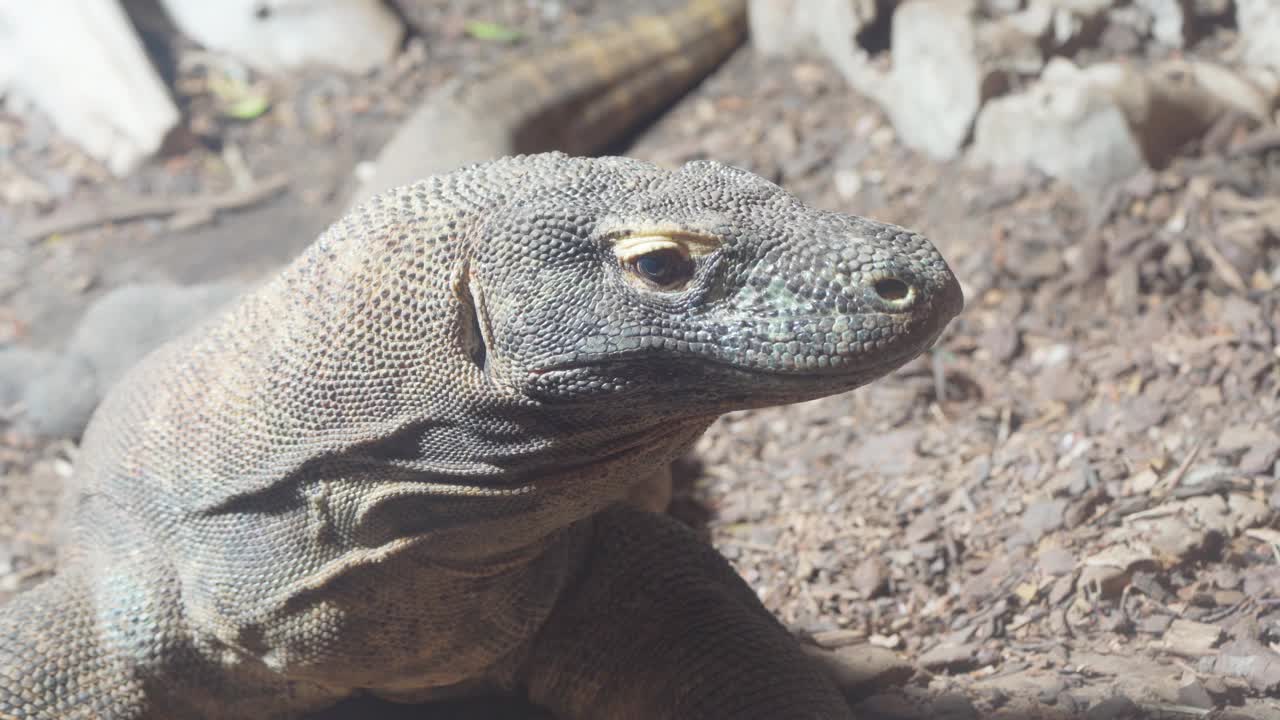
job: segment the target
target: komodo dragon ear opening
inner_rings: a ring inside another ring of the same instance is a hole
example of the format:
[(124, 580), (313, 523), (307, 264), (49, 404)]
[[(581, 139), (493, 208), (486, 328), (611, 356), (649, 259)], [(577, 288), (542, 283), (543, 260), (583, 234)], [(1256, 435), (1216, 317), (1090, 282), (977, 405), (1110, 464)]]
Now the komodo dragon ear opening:
[(453, 287), (455, 298), (458, 302), (460, 337), (461, 346), (468, 357), (481, 371), (487, 371), (487, 348), (479, 316), (479, 306), (471, 290), (469, 264), (464, 264), (454, 278)]

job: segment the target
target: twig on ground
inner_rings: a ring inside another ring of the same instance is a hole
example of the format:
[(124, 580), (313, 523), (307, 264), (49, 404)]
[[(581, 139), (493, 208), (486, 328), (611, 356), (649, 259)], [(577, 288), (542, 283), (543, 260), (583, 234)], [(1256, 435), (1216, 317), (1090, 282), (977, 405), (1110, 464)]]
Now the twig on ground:
[(1243, 294), (1248, 292), (1249, 288), (1245, 280), (1208, 235), (1201, 233), (1197, 233), (1192, 236), (1210, 261), (1212, 267), (1224, 282), (1234, 290)]
[(1230, 156), (1237, 157), (1249, 155), (1261, 154), (1274, 149), (1280, 149), (1280, 128), (1265, 128), (1255, 132), (1243, 140), (1230, 150)]
[(1161, 482), (1159, 488), (1161, 496), (1166, 495), (1173, 491), (1189, 470), (1201, 451), (1203, 445), (1203, 441), (1197, 441), (1189, 451), (1187, 455), (1174, 471)]
[(16, 237), (21, 242), (34, 242), (49, 236), (106, 224), (157, 216), (168, 216), (206, 211), (210, 213), (254, 205), (278, 193), (288, 185), (289, 178), (282, 174), (269, 177), (248, 188), (235, 190), (220, 194), (178, 197), (133, 199), (115, 203), (105, 208), (75, 209), (65, 213), (57, 213), (16, 228)]

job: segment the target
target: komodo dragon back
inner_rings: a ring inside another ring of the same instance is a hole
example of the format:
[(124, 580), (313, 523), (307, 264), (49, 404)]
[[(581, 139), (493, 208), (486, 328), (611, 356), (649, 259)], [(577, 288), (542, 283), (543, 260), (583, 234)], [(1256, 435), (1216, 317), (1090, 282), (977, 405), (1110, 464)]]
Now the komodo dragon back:
[(625, 158), (574, 158), (556, 153), (502, 159), (440, 175), (379, 195), (339, 220), (277, 277), (204, 325), (148, 356), (107, 395), (86, 432), (72, 487), (70, 546), (58, 576), (0, 608), (0, 717), (34, 719), (296, 718), (362, 692), (407, 702), (478, 692), (518, 693), (568, 719), (848, 718), (843, 698), (721, 557), (675, 520), (620, 505), (640, 471), (678, 456), (723, 412), (806, 400), (852, 389), (893, 370), (930, 346), (963, 304), (957, 281), (929, 241), (902, 228), (812, 208), (758, 176), (713, 162), (691, 162), (676, 172)]
[[(576, 156), (598, 153), (648, 120), (710, 73), (745, 39), (747, 28), (746, 0), (687, 0), (662, 12), (637, 14), (603, 23), (558, 44), (539, 44), (457, 78), (428, 96), (421, 106), (408, 117), (375, 159), (373, 175), (357, 190), (352, 201), (358, 203), (379, 192), (469, 164), (503, 156), (559, 150)], [(412, 5), (417, 0), (402, 0), (401, 5)]]

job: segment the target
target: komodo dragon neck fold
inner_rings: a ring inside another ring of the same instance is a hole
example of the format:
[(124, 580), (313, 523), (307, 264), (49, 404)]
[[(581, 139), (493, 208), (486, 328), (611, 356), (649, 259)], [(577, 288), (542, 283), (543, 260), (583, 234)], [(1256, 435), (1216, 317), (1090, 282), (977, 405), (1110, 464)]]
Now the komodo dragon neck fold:
[(619, 504), (636, 480), (683, 452), (716, 416), (731, 410), (803, 400), (849, 390), (899, 366), (931, 345), (963, 304), (959, 286), (932, 244), (903, 228), (807, 207), (771, 182), (715, 162), (692, 162), (675, 172), (626, 158), (575, 158), (554, 153), (501, 159), (437, 176), (378, 195), (337, 222), (279, 276), (209, 322), (150, 355), (108, 395), (87, 431), (70, 491), (76, 499), (67, 564), (57, 578), (0, 609), (0, 718), (292, 718), (363, 691), (406, 700), (483, 687), (519, 693), (569, 719), (847, 718), (844, 702), (721, 557), (672, 520)]

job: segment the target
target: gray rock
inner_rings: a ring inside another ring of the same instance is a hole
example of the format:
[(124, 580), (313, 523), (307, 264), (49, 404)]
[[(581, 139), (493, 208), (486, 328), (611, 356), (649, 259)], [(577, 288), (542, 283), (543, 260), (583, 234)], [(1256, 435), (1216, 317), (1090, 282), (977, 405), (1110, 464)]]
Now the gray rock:
[[(1053, 54), (1072, 54), (1072, 49), (1098, 32), (1100, 27), (1106, 23), (1108, 11), (1113, 14), (1124, 7), (1116, 8), (1115, 0), (1031, 0), (1023, 11), (1009, 17), (1014, 20), (1020, 16), (1019, 24), (1028, 27), (1044, 24), (1042, 33), (1037, 34), (1037, 39)], [(1048, 19), (1042, 19), (1045, 14)]]
[(954, 673), (965, 672), (972, 669), (977, 665), (976, 656), (978, 649), (978, 645), (973, 643), (953, 644), (944, 642), (924, 653), (918, 659), (919, 665), (931, 671), (938, 672), (945, 671)]
[(884, 108), (903, 144), (943, 160), (954, 157), (970, 134), (974, 119), (984, 100), (984, 70), (979, 58), (979, 22), (974, 2), (967, 0), (921, 0), (900, 5), (894, 13), (891, 34), (892, 69), (888, 79), (873, 96)]
[(1040, 552), (1038, 558), (1038, 565), (1041, 572), (1048, 576), (1060, 576), (1069, 574), (1075, 569), (1076, 561), (1074, 555), (1068, 550), (1056, 547), (1051, 547)]
[(817, 50), (839, 67), (855, 52), (856, 37), (866, 26), (875, 21), (879, 9), (875, 0), (773, 0), (750, 0), (748, 8), (750, 42), (764, 56), (798, 57), (813, 56)]
[(1211, 710), (1216, 704), (1213, 698), (1199, 680), (1193, 678), (1190, 682), (1179, 687), (1177, 700), (1180, 704), (1196, 708)]
[(1040, 501), (1030, 504), (1025, 511), (1022, 518), (1022, 528), (1034, 540), (1038, 540), (1045, 535), (1062, 527), (1067, 503), (1065, 499), (1056, 499), (1045, 501)]
[(937, 698), (933, 703), (933, 717), (939, 720), (976, 720), (979, 716), (977, 709), (969, 699), (959, 693), (947, 693)]
[(977, 0), (919, 0), (895, 5), (890, 40), (891, 68), (887, 73), (879, 69), (856, 43), (857, 34), (871, 24), (886, 7), (869, 0), (755, 0), (750, 7), (752, 43), (764, 54), (788, 56), (820, 54), (837, 67), (853, 89), (875, 100), (885, 111), (903, 143), (941, 159), (953, 158), (970, 135), (975, 115), (985, 99), (1006, 85), (1001, 76), (1035, 74), (1044, 63), (1041, 36), (1051, 28), (1052, 10), (1038, 5), (989, 22), (983, 19)]
[(1269, 597), (1272, 590), (1280, 585), (1280, 565), (1267, 566), (1251, 568), (1244, 576), (1243, 592), (1247, 595), (1257, 597)]
[(1181, 48), (1184, 44), (1188, 21), (1187, 10), (1181, 0), (1137, 0), (1136, 4), (1148, 12), (1152, 19), (1150, 30), (1152, 37), (1165, 46)]
[[(991, 698), (1039, 698), (1064, 685), (1055, 674), (1035, 669), (1015, 670), (988, 677), (975, 678), (970, 687), (976, 692)], [(1030, 714), (1025, 717), (1030, 718), (1040, 716)], [(1009, 717), (1024, 717), (1020, 715), (1010, 715)]]
[(1236, 0), (1236, 19), (1240, 32), (1243, 60), (1250, 65), (1280, 71), (1280, 4), (1272, 0)]
[(67, 351), (85, 357), (96, 372), (104, 392), (141, 358), (155, 348), (191, 328), (244, 290), (246, 286), (234, 282), (187, 286), (155, 285), (126, 285), (107, 293), (89, 308), (74, 330)]
[(27, 387), (41, 376), (45, 370), (57, 361), (58, 355), (52, 352), (23, 348), (13, 347), (0, 349), (0, 410), (9, 408), (22, 402)]
[(1198, 669), (1204, 673), (1228, 675), (1244, 679), (1259, 693), (1273, 693), (1280, 692), (1280, 655), (1266, 646), (1250, 638), (1241, 638), (1233, 641), (1220, 648), (1217, 654), (1204, 657), (1199, 660)]
[(1166, 615), (1149, 615), (1140, 619), (1137, 624), (1137, 630), (1141, 632), (1156, 635), (1163, 635), (1172, 623), (1173, 617)]
[(1267, 503), (1248, 495), (1241, 493), (1231, 493), (1227, 499), (1228, 513), (1232, 521), (1228, 529), (1234, 534), (1247, 529), (1264, 525), (1270, 521), (1272, 514)]
[(1103, 701), (1090, 708), (1085, 715), (1086, 720), (1137, 720), (1145, 715), (1139, 706), (1127, 697), (1117, 696)]
[(915, 669), (910, 662), (888, 649), (863, 644), (848, 646), (833, 650), (804, 646), (805, 652), (818, 661), (835, 681), (850, 701), (855, 701), (892, 686), (904, 684), (914, 675)]
[(16, 405), (20, 409), (15, 421), (18, 427), (41, 436), (78, 437), (105, 393), (126, 371), (151, 350), (192, 327), (242, 292), (247, 286), (232, 282), (183, 287), (160, 285), (128, 285), (109, 292), (92, 305), (78, 323), (64, 353), (13, 347), (0, 351), (0, 410)]
[(39, 435), (54, 437), (78, 437), (88, 422), (101, 397), (101, 391), (95, 371), (85, 357), (70, 353), (57, 356), (26, 389), (23, 400), (25, 422), (30, 430)]
[(1190, 658), (1197, 658), (1212, 654), (1212, 650), (1222, 638), (1222, 628), (1216, 625), (1179, 618), (1172, 621), (1162, 638), (1163, 647), (1174, 654)]
[(886, 563), (878, 554), (872, 553), (863, 559), (856, 567), (851, 578), (851, 583), (864, 599), (871, 599), (882, 593), (888, 587), (889, 569)]
[(980, 163), (1000, 167), (1033, 167), (1050, 176), (1064, 180), (1081, 191), (1092, 194), (1131, 177), (1148, 168), (1165, 164), (1187, 141), (1200, 136), (1226, 111), (1236, 111), (1265, 122), (1271, 100), (1261, 87), (1223, 65), (1175, 58), (1144, 68), (1120, 62), (1102, 62), (1080, 69), (1064, 58), (1055, 58), (1047, 64), (1040, 78), (1024, 91), (989, 101), (977, 119), (972, 157)]
[(1242, 473), (1249, 474), (1266, 474), (1271, 472), (1276, 462), (1280, 457), (1280, 435), (1269, 428), (1259, 427), (1250, 432), (1246, 433), (1245, 442), (1242, 449), (1244, 450), (1239, 462), (1239, 468)]
[(82, 357), (26, 348), (0, 349), (0, 409), (17, 408), (13, 421), (17, 427), (38, 435), (77, 436), (99, 399), (95, 372)]
[(1123, 108), (1107, 91), (1066, 59), (1057, 58), (1050, 61), (1040, 79), (1024, 91), (995, 99), (987, 103), (977, 118), (971, 158), (980, 164), (998, 167), (1032, 167), (1050, 176), (1064, 180), (1084, 193), (1122, 181), (1147, 167), (1141, 146), (1130, 128)]

